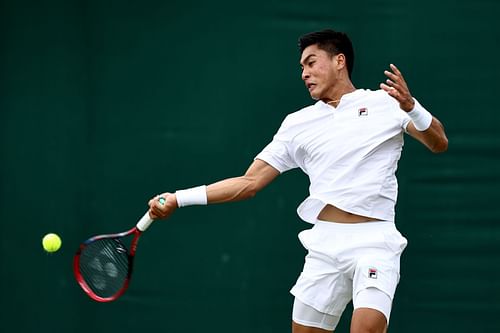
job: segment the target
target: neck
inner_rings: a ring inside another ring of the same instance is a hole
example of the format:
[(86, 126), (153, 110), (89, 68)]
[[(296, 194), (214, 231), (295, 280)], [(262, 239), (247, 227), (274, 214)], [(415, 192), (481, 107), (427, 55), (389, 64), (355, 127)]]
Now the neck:
[(350, 80), (343, 82), (343, 85), (342, 83), (336, 84), (328, 94), (328, 95), (320, 99), (325, 103), (333, 106), (337, 106), (341, 99), (343, 95), (350, 93), (356, 90), (356, 89)]

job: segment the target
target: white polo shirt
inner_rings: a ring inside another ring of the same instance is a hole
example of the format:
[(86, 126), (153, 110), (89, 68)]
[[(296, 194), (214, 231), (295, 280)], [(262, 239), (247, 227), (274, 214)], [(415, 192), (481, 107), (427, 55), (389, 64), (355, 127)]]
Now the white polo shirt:
[(405, 111), (400, 109), (397, 101), (382, 90), (375, 91), (359, 89), (351, 93), (344, 95), (336, 108), (319, 101), (315, 104), (304, 108), (287, 116), (272, 141), (255, 157), (268, 163), (281, 173), (299, 166), (310, 178), (309, 196), (298, 207), (298, 215), (307, 222), (314, 223), (325, 204), (330, 204), (350, 213), (388, 221), (394, 221), (398, 185), (395, 175), (403, 144), (403, 134), (410, 119)]

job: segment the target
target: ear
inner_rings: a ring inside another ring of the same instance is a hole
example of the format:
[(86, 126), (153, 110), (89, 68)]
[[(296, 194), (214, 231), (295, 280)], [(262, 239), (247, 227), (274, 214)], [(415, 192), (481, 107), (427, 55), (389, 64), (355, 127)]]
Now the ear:
[(338, 70), (340, 70), (347, 67), (346, 60), (346, 58), (344, 54), (342, 53), (338, 53), (334, 58), (335, 64)]

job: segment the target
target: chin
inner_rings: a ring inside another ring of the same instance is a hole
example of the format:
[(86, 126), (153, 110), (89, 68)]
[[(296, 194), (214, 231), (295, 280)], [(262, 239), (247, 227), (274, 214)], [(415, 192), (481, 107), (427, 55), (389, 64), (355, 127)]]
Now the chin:
[(314, 92), (310, 92), (310, 95), (313, 100), (319, 100), (320, 98), (319, 94), (315, 94)]

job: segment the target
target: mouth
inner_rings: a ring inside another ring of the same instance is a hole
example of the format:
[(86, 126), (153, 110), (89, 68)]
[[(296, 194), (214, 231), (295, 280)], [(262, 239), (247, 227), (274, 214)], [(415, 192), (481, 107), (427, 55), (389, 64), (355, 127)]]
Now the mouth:
[(312, 83), (306, 83), (306, 86), (309, 92), (311, 92), (316, 86), (316, 84)]

